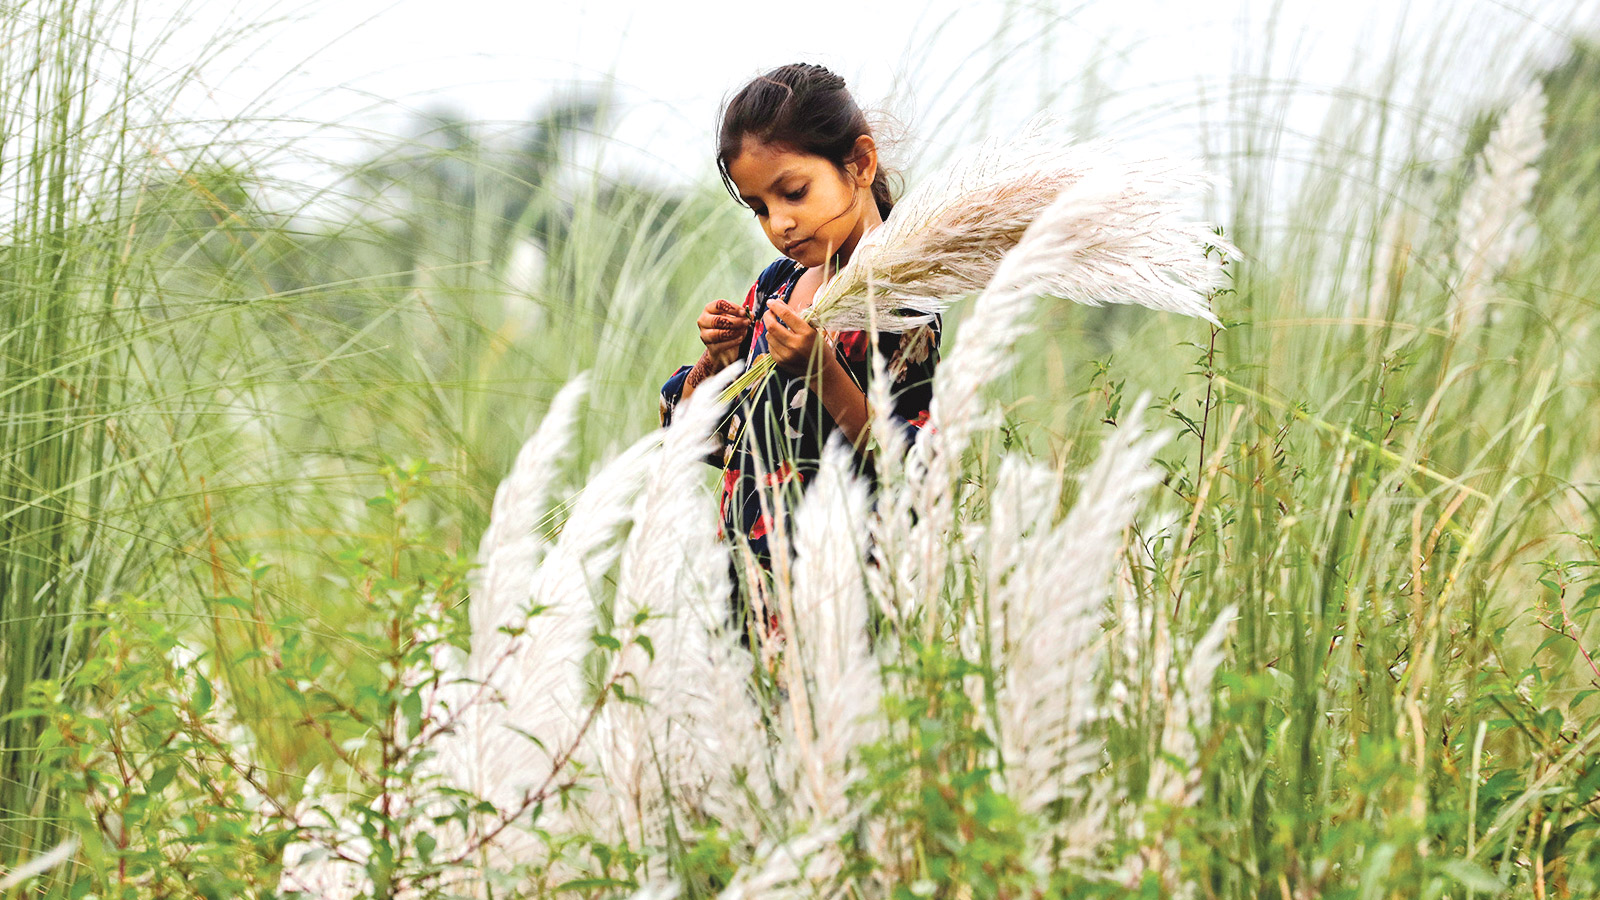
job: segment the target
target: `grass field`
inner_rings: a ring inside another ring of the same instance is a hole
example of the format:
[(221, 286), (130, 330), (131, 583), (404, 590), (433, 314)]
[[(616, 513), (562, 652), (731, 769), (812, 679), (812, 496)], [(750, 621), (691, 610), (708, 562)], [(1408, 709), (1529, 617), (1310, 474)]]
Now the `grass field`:
[[(0, 892), (13, 897), (482, 896), (1459, 898), (1600, 896), (1600, 669), (1591, 619), (1600, 603), (1600, 226), (1600, 50), (1583, 41), (1496, 106), (1463, 112), (1387, 85), (1351, 85), (1334, 99), (1310, 160), (1280, 158), (1287, 128), (1273, 84), (1234, 75), (1205, 163), (1227, 180), (1213, 211), (1239, 252), (1212, 303), (1225, 328), (1133, 308), (1087, 309), (1044, 299), (984, 391), (1001, 414), (926, 483), (889, 471), (875, 512), (842, 467), (828, 467), (793, 519), (797, 561), (766, 594), (786, 639), (721, 628), (728, 550), (715, 539), (713, 473), (677, 431), (653, 437), (659, 382), (698, 353), (692, 319), (709, 296), (738, 296), (771, 255), (716, 185), (674, 192), (583, 172), (565, 154), (573, 133), (604, 141), (605, 104), (577, 98), (499, 142), (442, 117), (426, 138), (384, 149), (326, 196), (289, 210), (246, 154), (164, 117), (164, 88), (110, 42), (121, 8), (80, 0), (9, 4), (0, 20), (0, 818)], [(983, 333), (983, 312), (967, 299), (948, 320), (946, 353)], [(861, 566), (862, 521), (882, 558)]]

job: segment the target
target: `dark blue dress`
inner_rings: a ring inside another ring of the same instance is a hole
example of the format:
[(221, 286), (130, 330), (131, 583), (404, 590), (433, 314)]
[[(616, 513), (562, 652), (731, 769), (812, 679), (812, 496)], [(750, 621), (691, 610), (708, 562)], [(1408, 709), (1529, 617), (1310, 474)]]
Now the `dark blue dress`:
[[(767, 543), (774, 516), (783, 516), (818, 470), (821, 452), (837, 425), (803, 379), (775, 370), (765, 384), (750, 391), (733, 405), (718, 431), (721, 449), (706, 460), (722, 469), (721, 510), (724, 535), (743, 534), (763, 566), (768, 563)], [(893, 380), (894, 420), (913, 442), (928, 418), (933, 374), (939, 358), (940, 321), (901, 333), (878, 333), (878, 346)], [(784, 257), (766, 267), (748, 293), (743, 305), (756, 319), (743, 357), (747, 363), (769, 351), (762, 319), (771, 298), (786, 300), (805, 268)], [(861, 330), (836, 333), (834, 351), (859, 388), (867, 386), (870, 370), (870, 334)], [(666, 381), (661, 390), (661, 422), (669, 425), (691, 366), (682, 366)], [(857, 470), (871, 478), (871, 462), (857, 452)]]

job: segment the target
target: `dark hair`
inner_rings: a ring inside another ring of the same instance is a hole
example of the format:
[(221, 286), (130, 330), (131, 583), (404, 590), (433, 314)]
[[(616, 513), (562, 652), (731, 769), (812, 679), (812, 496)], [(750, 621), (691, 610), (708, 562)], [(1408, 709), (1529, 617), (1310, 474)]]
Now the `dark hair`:
[[(716, 158), (723, 183), (735, 200), (740, 198), (728, 170), (729, 163), (741, 153), (745, 135), (752, 135), (764, 143), (780, 144), (827, 159), (843, 173), (846, 162), (853, 160), (855, 143), (860, 136), (873, 134), (867, 118), (849, 93), (843, 79), (821, 65), (800, 63), (781, 66), (750, 81), (723, 106)], [(880, 161), (872, 186), (872, 194), (881, 216), (887, 218), (894, 203), (889, 181), (890, 173)]]

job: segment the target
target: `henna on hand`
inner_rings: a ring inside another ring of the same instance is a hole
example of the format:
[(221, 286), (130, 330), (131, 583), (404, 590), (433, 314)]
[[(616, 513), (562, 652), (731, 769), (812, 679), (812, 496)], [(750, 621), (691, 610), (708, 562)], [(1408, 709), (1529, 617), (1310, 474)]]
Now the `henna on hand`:
[(723, 368), (714, 362), (711, 351), (707, 349), (697, 361), (686, 376), (685, 381), (686, 388), (691, 391), (703, 381)]

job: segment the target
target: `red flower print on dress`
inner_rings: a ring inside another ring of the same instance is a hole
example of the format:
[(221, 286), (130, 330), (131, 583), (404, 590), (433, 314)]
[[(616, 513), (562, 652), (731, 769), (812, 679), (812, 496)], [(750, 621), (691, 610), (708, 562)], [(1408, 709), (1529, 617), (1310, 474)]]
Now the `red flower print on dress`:
[(915, 417), (909, 420), (909, 424), (919, 428), (925, 426), (929, 420), (930, 414), (930, 410), (923, 410)]
[(763, 480), (765, 485), (772, 486), (787, 483), (792, 480), (804, 482), (804, 474), (794, 469), (788, 461), (783, 461), (776, 471), (765, 475)]
[(753, 541), (766, 537), (770, 531), (771, 523), (770, 517), (766, 515), (761, 515), (749, 533), (749, 539)]
[(867, 358), (869, 347), (867, 331), (846, 331), (838, 333), (835, 342), (847, 361), (855, 363), (864, 362)]
[(740, 474), (738, 469), (724, 469), (720, 507), (722, 518), (726, 520), (728, 512), (729, 500), (734, 495)]

